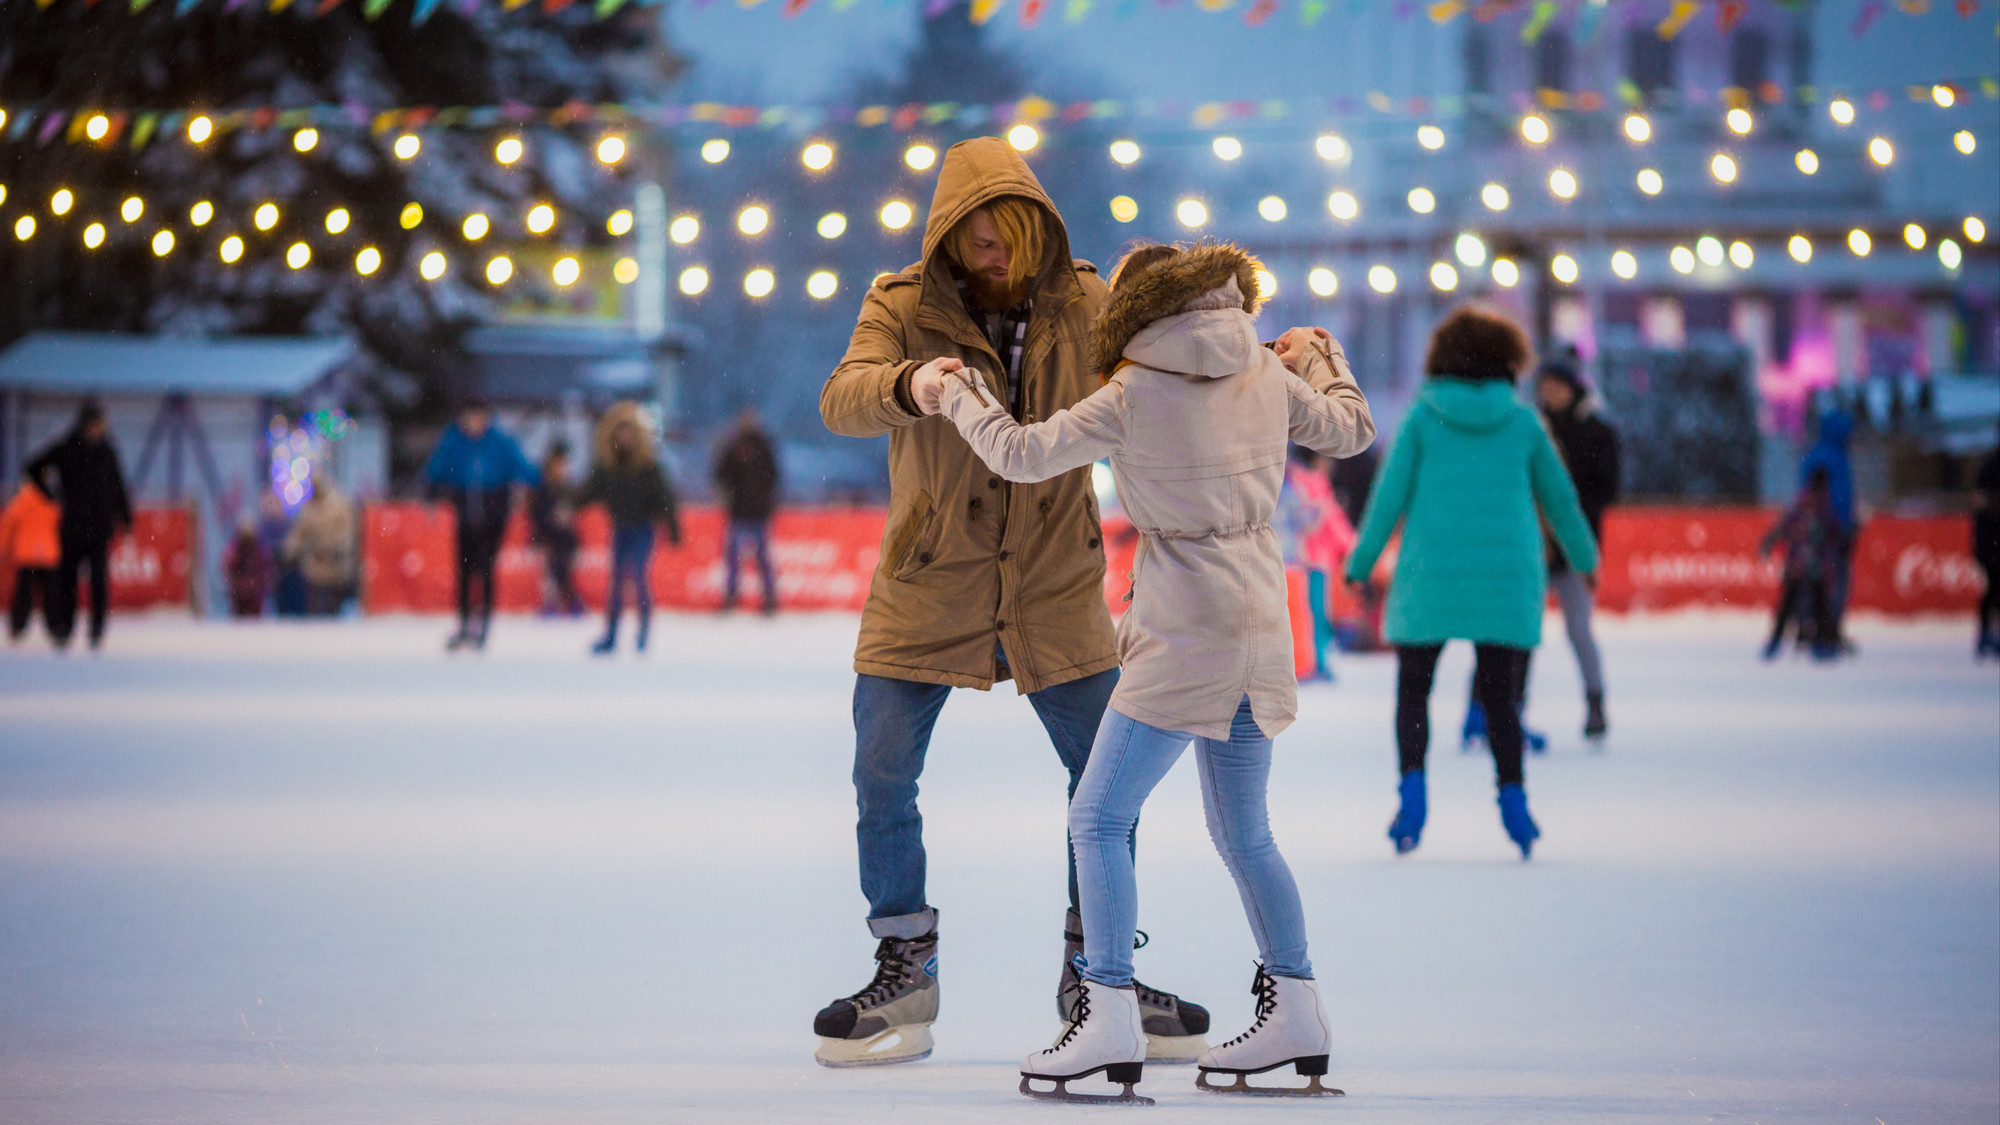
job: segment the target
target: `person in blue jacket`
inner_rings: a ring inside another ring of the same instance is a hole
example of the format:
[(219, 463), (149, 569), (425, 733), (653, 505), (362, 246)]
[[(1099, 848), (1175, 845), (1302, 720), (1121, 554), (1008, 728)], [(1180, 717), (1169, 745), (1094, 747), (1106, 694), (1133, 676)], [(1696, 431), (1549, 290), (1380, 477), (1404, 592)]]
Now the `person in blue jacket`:
[[(469, 645), (484, 648), (494, 602), (495, 567), (517, 484), (533, 487), (539, 483), (539, 474), (514, 438), (494, 426), (491, 408), (483, 399), (471, 398), (464, 402), (455, 421), (445, 429), (424, 471), (434, 495), (451, 501), (456, 518), (458, 630), (446, 645), (449, 651)], [(472, 586), (479, 585), (478, 611), (475, 619)]]
[(1843, 629), (1851, 582), (1851, 560), (1859, 529), (1854, 500), (1853, 472), (1849, 448), (1853, 427), (1852, 417), (1843, 409), (1835, 405), (1820, 416), (1816, 440), (1801, 460), (1799, 475), (1801, 492), (1809, 490), (1816, 472), (1825, 472), (1828, 501), (1842, 536), (1842, 545), (1828, 579), (1829, 613), (1823, 618), (1830, 623), (1834, 635), (1829, 638), (1814, 638), (1816, 645), (1831, 646), (1837, 652), (1846, 650)]

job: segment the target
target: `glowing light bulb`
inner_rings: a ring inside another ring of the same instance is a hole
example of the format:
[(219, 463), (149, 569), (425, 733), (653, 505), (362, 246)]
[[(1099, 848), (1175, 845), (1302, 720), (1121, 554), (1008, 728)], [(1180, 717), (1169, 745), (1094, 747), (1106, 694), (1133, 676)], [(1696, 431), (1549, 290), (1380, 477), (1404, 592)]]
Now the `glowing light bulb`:
[(1242, 156), (1243, 148), (1239, 140), (1232, 136), (1218, 136), (1212, 142), (1212, 150), (1217, 157), (1225, 161), (1234, 161)]
[(1968, 130), (1960, 130), (1954, 134), (1953, 142), (1956, 149), (1963, 154), (1970, 155), (1976, 151), (1977, 143), (1974, 134)]
[(1501, 184), (1489, 182), (1482, 187), (1480, 195), (1482, 204), (1492, 211), (1499, 212), (1507, 209), (1510, 201), (1508, 191)]
[(319, 139), (318, 131), (310, 127), (298, 129), (293, 136), (293, 147), (300, 153), (310, 152), (317, 146)]
[(443, 252), (433, 251), (424, 255), (420, 261), (419, 272), (422, 278), (429, 281), (436, 281), (445, 274), (447, 266), (447, 260)]
[(325, 229), (332, 234), (341, 234), (349, 227), (351, 220), (350, 212), (344, 208), (335, 208), (327, 214), (324, 221)]
[(107, 116), (99, 114), (91, 116), (86, 122), (85, 133), (89, 139), (95, 141), (101, 141), (108, 135), (110, 123)]
[(730, 144), (726, 139), (716, 138), (705, 141), (700, 150), (700, 155), (705, 162), (712, 164), (718, 164), (727, 159), (731, 150)]
[(51, 196), (50, 205), (51, 212), (58, 216), (67, 214), (72, 208), (74, 201), (74, 194), (68, 188), (60, 188)]
[[(1351, 158), (1351, 148), (1344, 138), (1336, 134), (1319, 135), (1315, 141), (1315, 151), (1321, 158), (1330, 162), (1345, 162)], [(1439, 140), (1442, 144), (1442, 135), (1440, 130)]]
[(1265, 220), (1271, 222), (1281, 221), (1287, 217), (1288, 209), (1285, 200), (1279, 196), (1271, 195), (1260, 200), (1258, 204), (1258, 214)]
[(1830, 117), (1839, 125), (1844, 126), (1851, 124), (1855, 118), (1855, 111), (1851, 102), (1844, 98), (1836, 98), (1830, 103), (1828, 108)]
[(1712, 236), (1703, 236), (1697, 240), (1695, 248), (1696, 255), (1702, 263), (1711, 267), (1720, 265), (1724, 258), (1724, 250), (1720, 240)]
[(1962, 263), (1962, 250), (1956, 242), (1948, 237), (1939, 241), (1938, 254), (1940, 262), (1946, 269), (1954, 271), (1959, 269)]
[(1719, 182), (1725, 184), (1733, 183), (1737, 177), (1738, 171), (1737, 164), (1729, 154), (1717, 153), (1712, 158), (1710, 164), (1710, 170), (1713, 177)]
[(1850, 250), (1857, 256), (1865, 256), (1869, 254), (1872, 248), (1872, 241), (1869, 235), (1863, 230), (1857, 228), (1850, 231), (1847, 239)]
[(1487, 249), (1480, 237), (1470, 233), (1461, 233), (1455, 241), (1454, 250), (1459, 261), (1469, 269), (1477, 269), (1486, 261)]
[(694, 215), (683, 215), (676, 218), (669, 226), (669, 238), (680, 246), (691, 243), (700, 235), (700, 222)]
[(1975, 216), (1968, 216), (1963, 222), (1963, 229), (1968, 240), (1975, 243), (1982, 242), (1986, 233), (1986, 227), (1982, 220)]
[(801, 162), (808, 169), (814, 171), (822, 171), (830, 166), (834, 158), (833, 146), (824, 142), (816, 142), (806, 145), (801, 154)]
[(1892, 163), (1894, 158), (1894, 150), (1892, 144), (1886, 138), (1878, 136), (1871, 139), (1868, 144), (1867, 149), (1870, 159), (1878, 165), (1886, 167)]
[(223, 240), (219, 247), (219, 256), (225, 263), (232, 264), (238, 261), (244, 252), (245, 244), (243, 239), (236, 235), (230, 235)]
[(1816, 174), (1819, 168), (1819, 159), (1814, 151), (1810, 149), (1800, 149), (1795, 156), (1795, 163), (1800, 172), (1808, 176)]
[(403, 229), (413, 229), (423, 222), (423, 210), (420, 204), (412, 202), (404, 207), (399, 216), (399, 223)]
[(1113, 142), (1109, 148), (1110, 158), (1116, 163), (1123, 166), (1128, 166), (1138, 161), (1142, 154), (1140, 146), (1134, 141), (1127, 139), (1122, 139)]
[(1520, 119), (1519, 127), (1523, 138), (1531, 144), (1539, 145), (1547, 142), (1550, 137), (1550, 129), (1546, 120), (1539, 115), (1529, 114)]
[(1253, 272), (1253, 277), (1257, 290), (1259, 298), (1267, 300), (1276, 296), (1278, 292), (1278, 283), (1274, 275), (1265, 269), (1258, 269)]
[(618, 259), (613, 265), (613, 277), (616, 282), (622, 285), (630, 285), (637, 281), (640, 275), (640, 270), (636, 258), (626, 256)]
[(1636, 179), (1637, 186), (1641, 192), (1649, 196), (1654, 196), (1660, 194), (1664, 187), (1662, 175), (1655, 169), (1645, 168), (1638, 173)]
[(132, 196), (127, 198), (121, 203), (120, 216), (122, 220), (128, 223), (136, 222), (144, 213), (144, 202), (139, 196)]
[(302, 269), (311, 262), (311, 249), (304, 241), (298, 241), (288, 248), (286, 255), (287, 265), (294, 270)]
[(1731, 108), (1726, 115), (1725, 119), (1727, 127), (1733, 132), (1739, 135), (1746, 135), (1751, 132), (1754, 124), (1753, 116), (1744, 108)]
[(1209, 217), (1208, 209), (1201, 201), (1193, 199), (1183, 199), (1176, 206), (1176, 217), (1183, 226), (1190, 228), (1197, 228), (1206, 224)]
[(1436, 202), (1434, 194), (1428, 189), (1423, 187), (1418, 187), (1413, 189), (1408, 193), (1407, 202), (1412, 211), (1421, 214), (1430, 214), (1435, 208)]
[(1015, 126), (1008, 130), (1006, 137), (1009, 144), (1018, 151), (1025, 152), (1033, 150), (1039, 144), (1040, 134), (1033, 126), (1024, 123)]
[(1903, 229), (1903, 236), (1906, 243), (1912, 250), (1922, 250), (1927, 243), (1927, 234), (1921, 225), (1914, 223), (1908, 223)]
[(824, 300), (833, 296), (838, 291), (838, 277), (830, 271), (821, 270), (813, 273), (807, 279), (806, 288), (808, 295), (818, 300)]
[(1128, 196), (1121, 195), (1113, 198), (1110, 202), (1110, 210), (1115, 220), (1122, 223), (1128, 223), (1134, 221), (1139, 213), (1139, 208), (1135, 200)]
[(547, 233), (556, 223), (556, 211), (548, 204), (539, 204), (529, 210), (526, 220), (527, 229), (534, 234)]
[(253, 224), (259, 231), (268, 231), (276, 226), (280, 218), (280, 212), (275, 204), (267, 202), (259, 206), (253, 213)]
[(1430, 266), (1429, 279), (1434, 288), (1442, 292), (1449, 292), (1455, 290), (1459, 282), (1458, 272), (1450, 263), (1439, 261)]
[(1430, 124), (1419, 126), (1417, 133), (1417, 141), (1425, 149), (1435, 151), (1443, 147), (1446, 139), (1443, 131), (1440, 127)]
[(467, 216), (462, 225), (462, 233), (466, 239), (476, 241), (483, 238), (490, 230), (490, 222), (486, 215), (476, 212)]
[(757, 236), (768, 228), (770, 217), (768, 209), (761, 205), (753, 204), (742, 209), (738, 214), (737, 225), (740, 232), (747, 236)]
[(1576, 194), (1578, 187), (1575, 176), (1566, 169), (1556, 169), (1549, 175), (1549, 185), (1551, 192), (1559, 198), (1566, 199), (1572, 198)]
[(524, 154), (524, 146), (521, 140), (515, 137), (507, 137), (499, 141), (495, 146), (494, 153), (495, 160), (502, 165), (511, 165), (519, 161)]
[(1512, 260), (1505, 258), (1499, 258), (1494, 261), (1491, 270), (1491, 275), (1496, 283), (1505, 288), (1512, 288), (1518, 283), (1520, 276), (1518, 267)]
[(1674, 246), (1670, 252), (1669, 259), (1672, 268), (1683, 274), (1691, 273), (1695, 267), (1696, 261), (1694, 253), (1687, 246)]
[(621, 162), (627, 152), (627, 144), (622, 136), (612, 135), (601, 139), (595, 149), (595, 155), (599, 162), (607, 166), (613, 166)]
[(745, 293), (751, 297), (760, 299), (770, 294), (775, 286), (775, 276), (771, 270), (764, 268), (757, 268), (746, 273), (743, 285)]
[[(634, 214), (628, 209), (619, 209), (606, 218), (606, 232), (615, 237), (622, 237), (632, 230), (634, 223)], [(691, 218), (684, 216), (674, 221), (678, 223), (685, 219), (689, 222), (694, 222)], [(673, 237), (673, 224), (669, 225), (669, 237)], [(673, 239), (682, 244), (690, 239)]]
[(1933, 86), (1931, 90), (1932, 99), (1940, 108), (1950, 108), (1955, 102), (1955, 92), (1951, 86), (1939, 84)]
[(1370, 268), (1367, 275), (1368, 282), (1371, 288), (1381, 294), (1387, 295), (1395, 290), (1397, 285), (1397, 279), (1394, 271), (1385, 265), (1375, 265)]
[(1805, 263), (1811, 260), (1813, 253), (1812, 243), (1808, 238), (1802, 235), (1794, 235), (1788, 240), (1787, 249), (1789, 254), (1796, 262)]
[(1310, 270), (1307, 280), (1309, 291), (1322, 298), (1335, 296), (1338, 289), (1338, 280), (1333, 270), (1323, 267)]
[(83, 232), (83, 241), (86, 248), (95, 249), (102, 245), (105, 240), (107, 232), (103, 222), (93, 222), (87, 226)]
[(1344, 190), (1336, 190), (1329, 195), (1327, 203), (1329, 212), (1337, 219), (1344, 221), (1352, 221), (1358, 214), (1358, 201), (1354, 195)]
[(190, 209), (189, 219), (192, 225), (199, 227), (204, 226), (212, 220), (215, 209), (210, 202), (203, 200), (195, 203)]
[(411, 160), (421, 152), (421, 139), (414, 133), (404, 133), (395, 140), (392, 151), (395, 157), (401, 160)]
[(839, 212), (829, 212), (821, 217), (816, 224), (816, 231), (823, 238), (831, 240), (841, 237), (846, 231), (848, 224), (846, 216)]
[(882, 207), (879, 214), (879, 219), (883, 226), (889, 230), (900, 231), (910, 226), (913, 221), (915, 212), (910, 204), (901, 200), (892, 200)]
[(685, 296), (696, 296), (705, 291), (709, 283), (709, 273), (702, 267), (696, 266), (683, 270), (678, 279), (678, 287)]
[(1578, 264), (1574, 258), (1567, 254), (1558, 254), (1551, 260), (1550, 267), (1552, 275), (1560, 282), (1564, 284), (1572, 284), (1578, 279), (1580, 272)]
[(915, 171), (925, 171), (934, 166), (937, 160), (937, 150), (929, 144), (920, 143), (909, 146), (903, 154), (903, 160), (907, 167)]
[(498, 286), (506, 283), (511, 277), (513, 273), (513, 264), (510, 258), (504, 255), (498, 255), (489, 260), (485, 270), (486, 278), (490, 285)]
[(1732, 265), (1739, 269), (1749, 269), (1754, 263), (1754, 250), (1746, 241), (1737, 240), (1731, 242), (1728, 248), (1728, 256)]
[(1652, 129), (1649, 119), (1642, 114), (1634, 113), (1626, 116), (1623, 122), (1623, 131), (1630, 140), (1635, 143), (1644, 143), (1650, 140)]
[(1612, 254), (1610, 262), (1612, 272), (1618, 277), (1625, 280), (1630, 280), (1637, 276), (1638, 264), (1636, 257), (1628, 250), (1620, 249)]
[(190, 120), (186, 129), (186, 134), (190, 142), (196, 144), (205, 143), (213, 134), (213, 124), (212, 119), (205, 115), (199, 115)]
[(358, 273), (364, 276), (373, 275), (380, 267), (383, 258), (378, 250), (371, 246), (362, 249), (356, 254), (355, 267)]
[(551, 270), (551, 278), (560, 287), (567, 287), (574, 284), (581, 276), (580, 262), (576, 258), (566, 256), (557, 260)]
[(36, 221), (33, 216), (23, 215), (15, 222), (14, 233), (18, 240), (26, 241), (33, 237), (36, 229)]

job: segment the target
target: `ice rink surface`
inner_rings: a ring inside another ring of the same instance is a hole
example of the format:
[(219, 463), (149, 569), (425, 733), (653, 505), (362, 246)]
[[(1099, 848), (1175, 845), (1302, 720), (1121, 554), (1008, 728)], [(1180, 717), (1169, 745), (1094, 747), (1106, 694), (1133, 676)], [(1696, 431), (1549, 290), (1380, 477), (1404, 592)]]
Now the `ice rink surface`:
[[(918, 1065), (832, 1072), (812, 1065), (811, 1014), (873, 971), (854, 869), (849, 663), (854, 617), (661, 619), (648, 657), (586, 658), (591, 625), (504, 619), (484, 656), (446, 658), (440, 620), (234, 626), (162, 619), (117, 620), (107, 653), (55, 658), (37, 643), (0, 655), (0, 1122), (428, 1122), (1037, 1121), (1133, 1112), (1149, 1121), (1990, 1123), (2000, 1117), (2000, 673), (1971, 664), (1969, 625), (1857, 623), (1860, 658), (1834, 667), (1756, 661), (1761, 619), (1715, 615), (1604, 623), (1614, 734), (1602, 753), (1585, 749), (1573, 663), (1559, 642), (1541, 650), (1530, 719), (1552, 733), (1551, 753), (1529, 761), (1528, 788), (1545, 836), (1531, 864), (1519, 861), (1497, 823), (1489, 758), (1456, 747), (1470, 653), (1451, 649), (1434, 706), (1431, 827), (1419, 852), (1398, 860), (1383, 834), (1394, 808), (1390, 659), (1346, 657), (1337, 685), (1308, 685), (1273, 774), (1274, 829), (1300, 880), (1335, 1034), (1334, 1101), (1227, 1100), (1193, 1091), (1190, 1068), (1147, 1068), (1155, 1110), (1084, 1109), (1029, 1102), (1014, 1092), (1016, 1062), (1051, 1038), (1063, 899), (1062, 772), (1028, 705), (1010, 690), (956, 693), (940, 721), (923, 790), (945, 993), (934, 1059)], [(1196, 784), (1184, 760), (1150, 803), (1140, 828), (1141, 978), (1211, 1006), (1222, 1038), (1248, 1024), (1254, 946), (1201, 822)]]

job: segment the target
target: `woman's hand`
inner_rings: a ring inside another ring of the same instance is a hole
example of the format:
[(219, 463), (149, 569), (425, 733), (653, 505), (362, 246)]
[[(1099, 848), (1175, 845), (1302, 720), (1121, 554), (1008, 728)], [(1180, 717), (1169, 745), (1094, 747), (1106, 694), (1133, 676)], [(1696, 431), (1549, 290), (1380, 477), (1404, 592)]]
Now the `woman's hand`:
[(1304, 355), (1307, 348), (1317, 340), (1331, 340), (1330, 332), (1316, 327), (1295, 327), (1286, 331), (1274, 344), (1274, 350), (1282, 362), (1290, 369), (1296, 369), (1297, 361)]

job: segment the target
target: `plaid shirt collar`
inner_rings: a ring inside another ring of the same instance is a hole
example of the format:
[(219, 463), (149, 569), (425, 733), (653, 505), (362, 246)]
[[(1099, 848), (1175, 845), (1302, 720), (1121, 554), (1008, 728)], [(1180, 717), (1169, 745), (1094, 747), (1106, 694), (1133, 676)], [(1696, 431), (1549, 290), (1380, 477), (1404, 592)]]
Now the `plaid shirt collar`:
[(965, 273), (953, 262), (951, 272), (962, 303), (967, 313), (986, 335), (996, 354), (1005, 363), (1011, 411), (1017, 419), (1021, 416), (1023, 395), (1021, 369), (1033, 300), (1032, 294), (1020, 303), (990, 319), (973, 292)]

